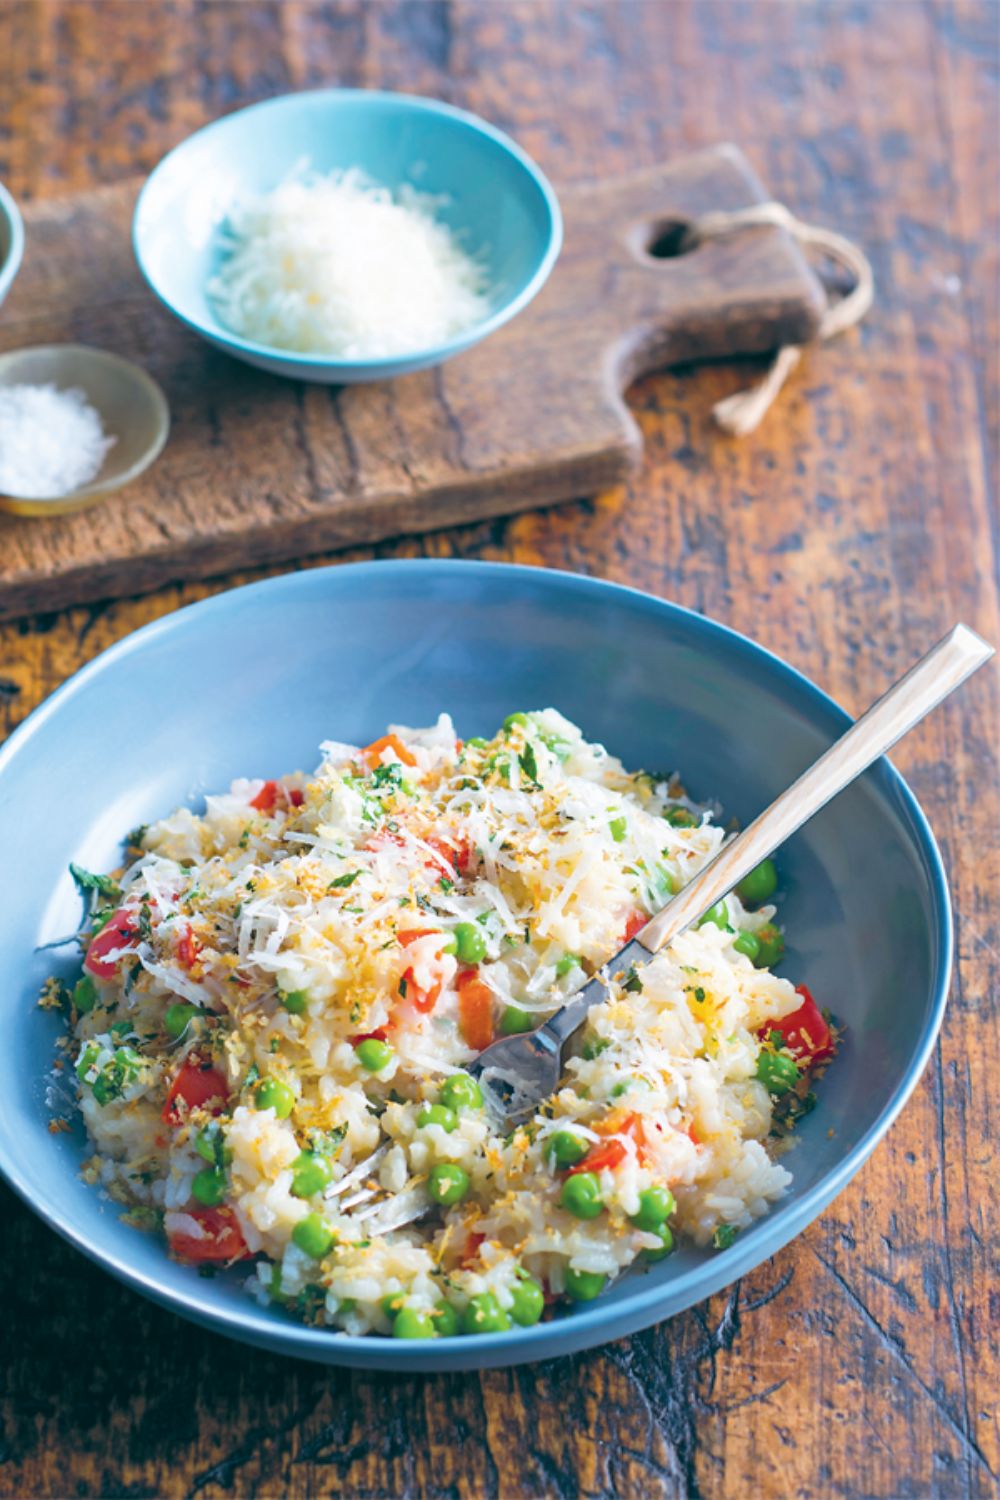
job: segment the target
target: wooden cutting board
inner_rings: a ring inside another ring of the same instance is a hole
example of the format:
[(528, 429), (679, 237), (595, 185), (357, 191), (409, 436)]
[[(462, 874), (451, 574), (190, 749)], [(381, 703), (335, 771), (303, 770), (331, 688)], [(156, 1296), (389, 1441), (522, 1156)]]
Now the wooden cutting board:
[(133, 358), (158, 378), (172, 407), (172, 434), (160, 459), (132, 486), (85, 512), (39, 520), (0, 515), (0, 619), (148, 590), (164, 584), (519, 510), (588, 494), (621, 480), (641, 455), (641, 436), (622, 399), (629, 382), (648, 369), (696, 359), (761, 352), (812, 336), (824, 303), (821, 287), (792, 240), (778, 228), (753, 229), (679, 256), (648, 253), (671, 248), (677, 227), (710, 210), (739, 208), (767, 197), (739, 150), (722, 146), (629, 177), (562, 189), (566, 244), (546, 288), (518, 318), (477, 347), (437, 368), (378, 385), (331, 388), (281, 380), (232, 360), (193, 335), (156, 303), (139, 276), (130, 248), (130, 222), (138, 180), (27, 207), (25, 263), (0, 314), (0, 350), (65, 341), (93, 344)]

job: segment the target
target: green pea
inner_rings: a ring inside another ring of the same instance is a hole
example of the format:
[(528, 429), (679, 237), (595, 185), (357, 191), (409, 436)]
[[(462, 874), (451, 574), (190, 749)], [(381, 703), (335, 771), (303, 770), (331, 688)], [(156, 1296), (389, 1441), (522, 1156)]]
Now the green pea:
[(450, 1107), (443, 1104), (434, 1104), (423, 1107), (417, 1118), (417, 1126), (422, 1128), (431, 1125), (436, 1125), (442, 1128), (445, 1132), (450, 1133), (454, 1131), (458, 1124), (457, 1113)]
[(608, 824), (609, 830), (613, 839), (616, 843), (620, 843), (625, 839), (627, 832), (627, 819), (623, 816), (619, 816), (612, 819)]
[(509, 1330), (511, 1325), (509, 1316), (499, 1305), (494, 1294), (489, 1291), (473, 1296), (470, 1300), (463, 1316), (463, 1329), (466, 1334), (483, 1334)]
[(295, 1095), (293, 1089), (281, 1080), (276, 1078), (266, 1078), (257, 1086), (254, 1097), (257, 1109), (274, 1109), (277, 1119), (284, 1119), (290, 1115), (295, 1105)]
[(659, 1262), (671, 1253), (674, 1247), (674, 1238), (670, 1229), (665, 1223), (652, 1230), (659, 1238), (662, 1244), (654, 1249), (645, 1248), (643, 1255), (646, 1262), (652, 1264)]
[(465, 742), (467, 747), (478, 749), (486, 748), (488, 742), (484, 737), (472, 737)]
[(611, 1097), (616, 1098), (621, 1097), (634, 1089), (647, 1090), (651, 1088), (649, 1081), (641, 1076), (618, 1082), (611, 1090)]
[(213, 1165), (218, 1165), (220, 1158), (225, 1162), (231, 1161), (233, 1152), (225, 1143), (224, 1137), (218, 1124), (214, 1123), (204, 1127), (198, 1132), (194, 1143), (197, 1154)]
[(441, 1089), (441, 1102), (447, 1107), (456, 1111), (466, 1108), (475, 1109), (482, 1107), (483, 1099), (481, 1088), (475, 1079), (464, 1073), (456, 1073), (447, 1079)]
[(309, 1003), (309, 993), (304, 990), (297, 990), (280, 994), (280, 1000), (282, 1005), (289, 1013), (298, 1015), (303, 1014), (307, 1011)]
[(513, 1301), (510, 1311), (510, 1315), (514, 1322), (521, 1326), (531, 1326), (537, 1323), (541, 1317), (544, 1309), (544, 1294), (542, 1286), (519, 1268), (512, 1292)]
[(742, 902), (749, 904), (758, 905), (766, 901), (776, 890), (778, 882), (776, 867), (771, 859), (765, 859), (736, 885), (736, 890)]
[(222, 1203), (226, 1193), (227, 1186), (225, 1173), (216, 1167), (206, 1167), (197, 1173), (192, 1182), (192, 1194), (198, 1202), (207, 1207), (215, 1207)]
[(779, 961), (784, 951), (785, 946), (783, 937), (780, 931), (774, 924), (768, 923), (758, 929), (755, 934), (759, 947), (758, 956), (754, 960), (755, 966), (760, 968), (771, 967)]
[(697, 826), (700, 822), (699, 816), (684, 806), (677, 805), (666, 808), (662, 815), (669, 825), (675, 827), (690, 827)]
[(799, 1069), (793, 1058), (787, 1053), (762, 1051), (758, 1059), (756, 1071), (756, 1078), (763, 1083), (770, 1093), (777, 1095), (785, 1093), (797, 1083), (800, 1075)]
[(461, 1330), (461, 1320), (455, 1307), (443, 1299), (436, 1304), (431, 1313), (437, 1336), (442, 1337), (452, 1337), (458, 1335)]
[(333, 1169), (329, 1158), (316, 1152), (306, 1151), (300, 1154), (292, 1164), (293, 1180), (291, 1191), (294, 1196), (301, 1198), (310, 1198), (328, 1186), (333, 1177)]
[(519, 1006), (512, 1004), (505, 1007), (500, 1020), (500, 1034), (506, 1036), (533, 1030), (536, 1025), (536, 1016)]
[(760, 951), (760, 944), (755, 934), (747, 930), (742, 930), (733, 942), (734, 949), (749, 958), (752, 962), (756, 961)]
[(528, 714), (518, 711), (507, 716), (503, 723), (503, 730), (510, 733), (515, 726), (525, 726), (529, 724)]
[(450, 1207), (462, 1201), (469, 1190), (470, 1180), (465, 1170), (456, 1164), (444, 1161), (434, 1166), (429, 1174), (428, 1191), (432, 1199), (440, 1205)]
[(560, 958), (555, 966), (556, 970), (556, 974), (559, 979), (563, 978), (575, 968), (580, 967), (580, 960), (576, 955), (567, 953)]
[(393, 1049), (391, 1045), (376, 1038), (368, 1038), (357, 1045), (355, 1050), (358, 1061), (364, 1069), (373, 1073), (382, 1071), (388, 1064), (393, 1056)]
[(588, 1220), (599, 1216), (604, 1207), (600, 1192), (600, 1184), (596, 1174), (584, 1171), (567, 1178), (562, 1185), (559, 1200), (561, 1206), (578, 1218)]
[(99, 1045), (95, 1042), (89, 1042), (84, 1049), (76, 1066), (77, 1077), (81, 1082), (85, 1080), (87, 1074), (96, 1062), (101, 1050)]
[(189, 1003), (178, 1002), (171, 1005), (165, 1013), (163, 1022), (165, 1030), (170, 1038), (176, 1040), (182, 1036), (193, 1018), (199, 1014), (199, 1007)]
[(453, 934), (456, 946), (456, 956), (461, 963), (472, 965), (480, 962), (486, 954), (486, 940), (482, 930), (477, 924), (466, 922), (459, 922), (455, 928)]
[(436, 1332), (435, 1323), (430, 1313), (419, 1311), (404, 1305), (393, 1320), (392, 1333), (393, 1338), (414, 1339), (422, 1339), (434, 1337)]
[(578, 1135), (568, 1130), (560, 1130), (551, 1137), (548, 1148), (557, 1168), (567, 1168), (582, 1160), (589, 1150), (589, 1144)]
[(320, 1260), (326, 1256), (335, 1243), (335, 1233), (319, 1214), (314, 1212), (307, 1215), (294, 1226), (291, 1237), (294, 1244), (313, 1259)]
[(724, 931), (729, 928), (728, 911), (725, 898), (708, 909), (698, 921), (696, 925), (700, 927), (708, 923), (712, 923)]
[(599, 1296), (607, 1283), (606, 1274), (567, 1268), (565, 1275), (565, 1292), (574, 1301), (590, 1301)]
[(400, 1289), (384, 1294), (380, 1299), (380, 1306), (385, 1316), (392, 1321), (405, 1304), (405, 1293)]
[(73, 1002), (78, 1014), (88, 1014), (93, 1008), (97, 999), (97, 990), (93, 979), (88, 975), (83, 975), (76, 984), (73, 991)]
[(581, 1051), (582, 1057), (586, 1060), (594, 1060), (609, 1048), (611, 1043), (607, 1038), (591, 1037), (584, 1042)]
[(676, 1209), (676, 1203), (673, 1195), (669, 1188), (658, 1185), (640, 1191), (638, 1212), (631, 1216), (631, 1221), (637, 1228), (647, 1231), (657, 1231)]

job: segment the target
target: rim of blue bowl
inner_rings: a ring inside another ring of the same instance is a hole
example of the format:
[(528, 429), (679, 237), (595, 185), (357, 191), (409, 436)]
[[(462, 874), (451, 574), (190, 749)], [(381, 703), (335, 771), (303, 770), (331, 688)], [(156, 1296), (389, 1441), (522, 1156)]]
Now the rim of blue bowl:
[(0, 212), (8, 225), (9, 241), (8, 249), (0, 268), (0, 303), (4, 300), (18, 272), (24, 254), (25, 236), (22, 216), (15, 200), (10, 192), (0, 182)]
[[(280, 359), (313, 369), (377, 371), (407, 360), (439, 363), (489, 335), (519, 313), (535, 297), (549, 276), (563, 244), (563, 219), (556, 192), (539, 166), (514, 140), (480, 116), (432, 97), (387, 90), (347, 89), (318, 89), (280, 95), (229, 113), (194, 132), (167, 153), (153, 169), (139, 193), (132, 219), (132, 248), (141, 273), (151, 291), (171, 313), (192, 330), (222, 346), (263, 358)], [(140, 217), (145, 199), (160, 171), (193, 141), (230, 127), (232, 121), (252, 114), (289, 107), (292, 101), (334, 98), (357, 103), (398, 102), (419, 112), (446, 117), (493, 142), (519, 163), (539, 191), (548, 215), (548, 243), (535, 271), (522, 290), (485, 319), (443, 343), (387, 356), (352, 358), (293, 350), (245, 339), (218, 322), (209, 324), (183, 314), (157, 283), (144, 258), (140, 237)]]
[[(946, 1007), (953, 957), (953, 921), (943, 861), (928, 820), (907, 782), (885, 756), (865, 774), (880, 776), (906, 812), (927, 871), (935, 919), (934, 970), (930, 1013), (913, 1057), (879, 1116), (838, 1166), (800, 1198), (776, 1207), (741, 1234), (732, 1247), (682, 1273), (665, 1286), (637, 1287), (626, 1304), (598, 1301), (573, 1309), (574, 1348), (593, 1347), (629, 1333), (666, 1318), (724, 1288), (792, 1241), (846, 1186), (892, 1126), (922, 1076), (938, 1036)], [(276, 594), (323, 585), (344, 574), (357, 576), (419, 570), (429, 575), (463, 572), (512, 580), (545, 578), (556, 591), (623, 596), (649, 615), (668, 615), (744, 659), (766, 664), (812, 702), (824, 721), (844, 731), (853, 721), (848, 713), (807, 677), (776, 654), (738, 632), (691, 609), (627, 586), (570, 572), (525, 565), (453, 559), (392, 559), (307, 569), (231, 589), (186, 606), (136, 630), (98, 655), (60, 686), (0, 745), (0, 773), (36, 730), (105, 667), (175, 629), (195, 613), (207, 617), (252, 594)], [(530, 1362), (552, 1356), (545, 1346), (554, 1341), (561, 1324), (544, 1323), (503, 1333), (409, 1342), (343, 1334), (263, 1317), (248, 1297), (246, 1312), (198, 1302), (197, 1292), (175, 1292), (136, 1270), (127, 1259), (90, 1242), (34, 1202), (31, 1183), (16, 1170), (0, 1134), (0, 1171), (13, 1189), (44, 1222), (94, 1262), (167, 1309), (242, 1341), (279, 1349), (290, 1356), (356, 1367), (387, 1367), (375, 1352), (392, 1350), (392, 1368), (412, 1372), (454, 1369), (459, 1350), (468, 1351), (470, 1368)]]

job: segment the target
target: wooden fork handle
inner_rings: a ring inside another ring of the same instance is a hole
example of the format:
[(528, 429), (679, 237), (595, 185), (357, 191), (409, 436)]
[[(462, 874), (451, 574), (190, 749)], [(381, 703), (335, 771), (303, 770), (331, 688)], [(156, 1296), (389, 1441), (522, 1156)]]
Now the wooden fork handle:
[(654, 953), (677, 937), (826, 804), (855, 779), (994, 654), (994, 649), (967, 626), (958, 624), (922, 658), (827, 751), (740, 834), (636, 935), (640, 944)]

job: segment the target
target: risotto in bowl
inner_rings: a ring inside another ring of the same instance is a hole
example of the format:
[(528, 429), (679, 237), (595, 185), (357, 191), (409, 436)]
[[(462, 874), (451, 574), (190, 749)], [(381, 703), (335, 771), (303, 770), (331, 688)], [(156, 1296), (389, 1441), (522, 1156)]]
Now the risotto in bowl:
[(814, 1101), (810, 1077), (833, 1053), (832, 1029), (807, 990), (768, 970), (784, 949), (771, 898), (778, 876), (768, 860), (669, 948), (627, 976), (590, 1015), (559, 1090), (521, 1127), (501, 1136), (467, 1067), (496, 1037), (536, 1027), (720, 849), (724, 831), (668, 775), (630, 772), (555, 710), (511, 713), (494, 737), (460, 740), (447, 713), (428, 729), (395, 726), (367, 747), (328, 741), (316, 775), (236, 782), (196, 814), (186, 807), (129, 837), (129, 863), (116, 878), (74, 869), (79, 884), (98, 898), (82, 936), (86, 957), (79, 982), (47, 984), (42, 1003), (69, 1012), (65, 1060), (95, 1151), (84, 1173), (127, 1209), (130, 1223), (163, 1232), (174, 1257), (197, 1265), (248, 1265), (247, 1290), (323, 1328), (415, 1338), (496, 1332), (534, 1324), (559, 1304), (592, 1300), (630, 1266), (663, 1260), (679, 1235), (720, 1250), (783, 1194), (791, 1176), (780, 1160), (788, 1125)]

